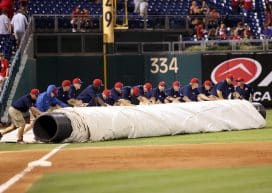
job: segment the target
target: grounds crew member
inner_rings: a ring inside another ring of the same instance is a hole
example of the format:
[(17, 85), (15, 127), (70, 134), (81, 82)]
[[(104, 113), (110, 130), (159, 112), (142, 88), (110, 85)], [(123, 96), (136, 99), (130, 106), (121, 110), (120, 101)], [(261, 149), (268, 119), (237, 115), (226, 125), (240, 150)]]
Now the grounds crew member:
[(121, 82), (117, 82), (114, 84), (114, 88), (111, 89), (111, 93), (110, 96), (113, 100), (115, 105), (120, 105), (123, 100), (122, 97), (122, 93), (123, 83)]
[(151, 104), (151, 101), (150, 100), (152, 96), (152, 84), (148, 82), (143, 85), (136, 86), (139, 88), (140, 94), (139, 92), (140, 98), (139, 96), (140, 104)]
[(213, 86), (211, 81), (210, 80), (206, 80), (205, 82), (204, 80), (203, 86), (202, 86), (197, 89), (199, 90), (198, 101), (208, 101), (213, 100), (211, 96), (212, 92), (212, 90)]
[(180, 91), (180, 83), (179, 81), (175, 81), (172, 83), (172, 87), (166, 90), (166, 94), (167, 96), (166, 101), (167, 103), (178, 102), (183, 102), (183, 98), (182, 100), (183, 97)]
[(70, 98), (69, 92), (71, 85), (71, 81), (69, 80), (65, 80), (63, 81), (62, 82), (62, 86), (58, 88), (58, 93), (57, 98), (61, 101), (67, 104), (68, 104), (68, 102)]
[(226, 77), (226, 79), (221, 81), (215, 85), (212, 91), (212, 95), (216, 97), (218, 99), (231, 99), (233, 97), (234, 91), (233, 80), (234, 82), (234, 76), (232, 74), (228, 74)]
[(236, 81), (238, 84), (236, 88), (235, 89), (236, 92), (239, 93), (239, 97), (240, 99), (244, 99), (250, 101), (252, 101), (254, 92), (253, 88), (247, 84), (245, 84), (245, 82), (243, 78), (241, 77), (239, 77)]
[(114, 101), (110, 96), (110, 92), (111, 94), (110, 90), (106, 89), (102, 92), (102, 93), (98, 95), (98, 99), (97, 103), (98, 102), (97, 106), (112, 106), (114, 105)]
[(57, 98), (58, 90), (56, 86), (54, 85), (49, 85), (46, 91), (40, 94), (37, 99), (36, 106), (41, 112), (50, 112), (58, 108), (67, 107), (69, 106), (58, 99)]
[(72, 106), (78, 106), (77, 104), (77, 100), (76, 100), (78, 96), (81, 93), (79, 92), (83, 83), (80, 78), (74, 78), (72, 82), (72, 84), (69, 91), (69, 97), (68, 104), (70, 104)]
[[(37, 89), (32, 89), (30, 93), (26, 95), (19, 98), (19, 99), (12, 103), (12, 104), (8, 111), (11, 119), (12, 124), (8, 127), (0, 131), (0, 140), (3, 135), (8, 133), (18, 128), (18, 138), (17, 142), (20, 143), (24, 143), (23, 140), (23, 136), (25, 129), (26, 131), (32, 128), (32, 124), (31, 123), (28, 127), (24, 127), (26, 126), (25, 115), (30, 115), (27, 113), (30, 113), (31, 118), (32, 116), (36, 117), (40, 115), (42, 113), (35, 107), (35, 103), (37, 98), (39, 94), (39, 90)], [(31, 122), (33, 121), (32, 119)]]
[(123, 106), (135, 105), (139, 105), (140, 101), (139, 98), (141, 97), (140, 94), (140, 89), (136, 86), (132, 87), (128, 86), (126, 86), (122, 88), (122, 99), (124, 100), (122, 100), (120, 105)]
[(94, 79), (92, 83), (92, 85), (90, 85), (86, 88), (78, 95), (77, 99), (79, 102), (80, 106), (97, 106), (97, 97), (100, 92), (100, 88), (104, 85), (103, 84), (101, 79)]
[(152, 104), (156, 104), (165, 103), (166, 96), (165, 91), (166, 83), (164, 81), (160, 81), (162, 82), (159, 82), (158, 87), (154, 88), (152, 92), (152, 95), (151, 100)]
[(199, 80), (196, 78), (192, 78), (189, 84), (185, 86), (181, 89), (181, 92), (183, 96), (183, 100), (186, 102), (190, 102), (194, 101), (192, 102), (198, 101), (198, 97), (199, 93), (198, 89), (199, 85)]

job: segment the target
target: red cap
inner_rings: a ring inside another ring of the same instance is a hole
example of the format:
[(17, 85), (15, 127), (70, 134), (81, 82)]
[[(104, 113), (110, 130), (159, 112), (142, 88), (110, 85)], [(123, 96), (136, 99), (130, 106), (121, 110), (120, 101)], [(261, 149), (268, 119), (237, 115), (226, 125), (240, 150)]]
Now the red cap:
[(56, 88), (55, 87), (52, 91), (54, 95), (57, 95), (58, 93), (58, 89)]
[(83, 83), (80, 78), (74, 78), (73, 80), (73, 84), (82, 84)]
[(206, 80), (204, 83), (204, 86), (212, 86), (212, 82), (210, 80)]
[(71, 86), (71, 81), (69, 80), (64, 80), (62, 83), (62, 87)]
[(160, 83), (159, 81), (159, 86), (165, 86), (167, 84), (163, 81), (161, 81)]
[(192, 78), (190, 82), (191, 84), (195, 83), (199, 83), (199, 80), (196, 78)]
[(30, 94), (32, 94), (38, 96), (40, 92), (38, 89), (35, 88), (31, 90)]
[(134, 96), (139, 96), (140, 90), (139, 88), (135, 86), (135, 87), (132, 88), (133, 97)]
[(180, 82), (178, 81), (174, 81), (172, 84), (172, 86), (176, 86), (179, 87), (180, 86)]
[(120, 88), (120, 90), (123, 86), (123, 83), (121, 82), (116, 82), (114, 86), (114, 88)]
[(148, 91), (152, 89), (152, 84), (148, 82), (149, 83), (145, 83), (144, 86)]
[(244, 82), (244, 78), (240, 77), (238, 77), (236, 81), (237, 82)]
[(94, 79), (93, 81), (93, 85), (97, 87), (103, 86), (102, 80), (100, 79)]
[(231, 74), (229, 74), (225, 77), (228, 79), (229, 79), (233, 80), (234, 78), (235, 77)]
[(106, 89), (103, 91), (103, 94), (108, 97), (109, 95), (110, 97), (110, 90)]

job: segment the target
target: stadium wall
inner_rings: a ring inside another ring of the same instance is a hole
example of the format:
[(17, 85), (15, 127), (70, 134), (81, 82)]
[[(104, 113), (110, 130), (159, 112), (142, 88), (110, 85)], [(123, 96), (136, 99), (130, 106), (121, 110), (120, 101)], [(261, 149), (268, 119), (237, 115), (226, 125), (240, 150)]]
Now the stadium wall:
[[(236, 77), (244, 75), (242, 73), (253, 74), (248, 78), (255, 90), (254, 97), (255, 101), (261, 102), (267, 107), (272, 107), (272, 87), (271, 89), (272, 73), (271, 54), (259, 54), (255, 53), (247, 54), (224, 54), (156, 54), (134, 55), (113, 55), (108, 57), (108, 86), (112, 87), (115, 81), (122, 81), (126, 85), (137, 85), (149, 81), (155, 85), (159, 81), (164, 79), (170, 87), (173, 80), (180, 80), (182, 85), (187, 84), (192, 77), (197, 77), (202, 81), (209, 79), (215, 79), (212, 76), (214, 70), (219, 66), (226, 62), (226, 66), (223, 73), (229, 72), (234, 73)], [(92, 79), (99, 77), (103, 78), (103, 69), (102, 56), (57, 56), (53, 55), (39, 56), (34, 60), (28, 60), (23, 76), (16, 94), (15, 99), (24, 94), (32, 87), (37, 87), (42, 90), (46, 89), (47, 85), (52, 84), (60, 85), (62, 80), (67, 79), (71, 79), (78, 76), (84, 81), (84, 87), (88, 85)], [(232, 64), (229, 60), (235, 58), (247, 58), (250, 62), (245, 62), (244, 66), (239, 63)], [(256, 71), (259, 70), (259, 75)]]

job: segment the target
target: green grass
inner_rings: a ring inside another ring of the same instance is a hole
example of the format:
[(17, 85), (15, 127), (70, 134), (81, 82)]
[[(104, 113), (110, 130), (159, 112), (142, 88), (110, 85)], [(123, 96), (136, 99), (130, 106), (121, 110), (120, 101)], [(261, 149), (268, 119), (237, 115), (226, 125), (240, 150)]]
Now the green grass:
[(97, 193), (175, 193), (271, 193), (272, 187), (272, 166), (265, 167), (238, 168), (216, 169), (190, 169), (166, 170), (126, 171), (97, 172), (71, 173), (62, 173), (45, 175), (36, 183), (31, 187), (28, 193), (88, 193), (92, 192)]
[[(110, 141), (90, 143), (72, 144), (65, 148), (88, 147), (94, 147), (117, 146), (154, 145), (179, 144), (190, 144), (213, 143), (224, 143), (239, 142), (262, 141), (272, 141), (272, 110), (267, 111), (267, 112), (267, 119), (266, 117), (267, 123), (265, 129), (261, 129), (238, 131), (212, 133), (190, 134), (174, 136), (168, 136), (148, 138), (133, 139), (129, 139)], [(52, 144), (29, 144), (25, 145), (11, 144), (0, 144), (0, 151), (28, 150), (33, 149), (52, 149), (58, 145)]]

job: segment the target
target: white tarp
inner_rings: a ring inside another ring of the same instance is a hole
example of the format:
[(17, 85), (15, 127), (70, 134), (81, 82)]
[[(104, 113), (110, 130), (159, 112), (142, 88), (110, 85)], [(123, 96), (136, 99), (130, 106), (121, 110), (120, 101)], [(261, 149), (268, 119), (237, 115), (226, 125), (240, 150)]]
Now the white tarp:
[(60, 109), (55, 112), (65, 113), (72, 122), (73, 132), (70, 138), (65, 141), (69, 142), (98, 141), (125, 138), (133, 138), (172, 135), (187, 133), (214, 132), (234, 130), (241, 130), (257, 128), (263, 128), (265, 125), (265, 121), (252, 104), (246, 101), (240, 100), (223, 100), (219, 101), (203, 102), (181, 103), (153, 105), (111, 107), (71, 108)]
[[(71, 135), (65, 142), (74, 142), (99, 141), (124, 138), (133, 138), (172, 135), (187, 133), (214, 132), (234, 130), (241, 130), (259, 128), (265, 127), (265, 121), (252, 104), (246, 101), (240, 100), (220, 100), (222, 101), (201, 102), (181, 103), (154, 105), (125, 106), (117, 107), (97, 107), (65, 108), (54, 111), (64, 113), (71, 120), (73, 131)], [(4, 136), (3, 141), (9, 141), (16, 138), (17, 131), (7, 136)], [(32, 131), (24, 138), (32, 142), (34, 138)]]

